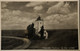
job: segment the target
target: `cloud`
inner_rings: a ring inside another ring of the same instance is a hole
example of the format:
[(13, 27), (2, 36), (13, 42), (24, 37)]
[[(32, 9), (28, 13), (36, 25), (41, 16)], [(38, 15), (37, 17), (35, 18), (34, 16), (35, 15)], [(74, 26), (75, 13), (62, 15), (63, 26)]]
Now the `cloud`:
[[(73, 6), (69, 3), (59, 2), (48, 2), (48, 4), (45, 2), (32, 2), (28, 3), (26, 2), (25, 4), (21, 3), (20, 2), (15, 8), (14, 2), (13, 5), (11, 5), (13, 3), (9, 2), (11, 3), (10, 5), (12, 6), (8, 6), (9, 4), (6, 4), (6, 6), (3, 6), (5, 7), (1, 9), (1, 25), (2, 29), (8, 29), (6, 30), (13, 29), (25, 29), (27, 26), (28, 25), (35, 21), (35, 19), (39, 16), (37, 15), (41, 15), (44, 19), (45, 28), (48, 29), (72, 29), (77, 28), (77, 11), (75, 11), (72, 10), (76, 10), (74, 9), (71, 10), (74, 11), (72, 12), (69, 11), (71, 11), (69, 8), (74, 8), (74, 6), (75, 5), (76, 6), (78, 5), (76, 5), (73, 3), (71, 4), (74, 4)], [(16, 8), (19, 7), (21, 7), (22, 6), (22, 9)], [(7, 7), (9, 7), (13, 8), (11, 9)], [(24, 7), (25, 5), (26, 4), (26, 7)], [(20, 6), (19, 4), (20, 4), (22, 5)], [(17, 3), (16, 1), (15, 3)], [(27, 10), (26, 8), (27, 6)], [(47, 14), (46, 12), (47, 10)], [(5, 8), (6, 7), (8, 8)]]
[[(78, 24), (78, 20), (77, 22), (78, 18), (77, 13), (75, 12), (67, 15), (58, 14), (50, 15), (45, 18), (45, 25), (47, 29), (77, 29)], [(47, 22), (48, 22), (48, 23), (47, 24)]]
[[(2, 22), (1, 20), (2, 25), (1, 23), (1, 25), (2, 29), (6, 30), (4, 29), (10, 30), (12, 30), (15, 29), (13, 30), (18, 29), (24, 29), (30, 24), (35, 21), (35, 20), (37, 17), (37, 15), (33, 13), (28, 13), (30, 12), (26, 13), (28, 12), (23, 12), (19, 10), (15, 10), (11, 11), (7, 9), (3, 9), (2, 13), (3, 11), (3, 13), (1, 17)], [(74, 13), (68, 14), (67, 15), (59, 14), (50, 15), (44, 18), (44, 23), (45, 29), (76, 29), (77, 27), (77, 23), (78, 25), (77, 20), (77, 14), (75, 11)]]
[(70, 8), (69, 3), (65, 3), (64, 5), (64, 2), (59, 2), (59, 3), (53, 6), (52, 6), (49, 8), (48, 9), (47, 13), (58, 13), (65, 14), (70, 12), (69, 8), (69, 6)]
[(34, 9), (35, 11), (39, 11), (43, 9), (43, 6), (39, 5), (41, 6), (35, 6)]
[(1, 8), (3, 8), (7, 7), (8, 2), (2, 2), (1, 4)]
[[(1, 22), (2, 24), (1, 25), (2, 29), (6, 30), (4, 29), (8, 30), (11, 29), (9, 30), (16, 29), (24, 29), (30, 24), (36, 20), (33, 18), (38, 17), (33, 13), (23, 12), (19, 10), (12, 10), (14, 11), (6, 9), (2, 9), (2, 13), (1, 18), (2, 21)], [(32, 15), (33, 15), (33, 16), (32, 17)]]
[(27, 4), (26, 7), (32, 7), (37, 6), (45, 3), (43, 2), (31, 2)]
[(12, 14), (18, 15), (21, 14), (21, 11), (19, 10), (14, 10), (13, 9)]

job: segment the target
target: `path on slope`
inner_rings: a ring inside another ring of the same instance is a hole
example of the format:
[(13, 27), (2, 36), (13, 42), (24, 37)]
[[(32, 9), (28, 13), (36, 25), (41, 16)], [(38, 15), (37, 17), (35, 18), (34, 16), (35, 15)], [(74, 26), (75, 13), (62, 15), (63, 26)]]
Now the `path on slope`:
[[(25, 38), (16, 37), (8, 36), (2, 36), (2, 38), (9, 39), (9, 42), (6, 42), (4, 39), (4, 42), (1, 42), (4, 43), (5, 42), (6, 43), (8, 43), (12, 41), (14, 42), (10, 45), (9, 43), (7, 47), (9, 48), (14, 46), (13, 45), (21, 43), (17, 40), (19, 40), (23, 42), (21, 45), (16, 46), (13, 48), (11, 49), (24, 49), (28, 47), (29, 47), (30, 43), (31, 43), (29, 39)], [(16, 42), (15, 43), (13, 39), (15, 39)]]

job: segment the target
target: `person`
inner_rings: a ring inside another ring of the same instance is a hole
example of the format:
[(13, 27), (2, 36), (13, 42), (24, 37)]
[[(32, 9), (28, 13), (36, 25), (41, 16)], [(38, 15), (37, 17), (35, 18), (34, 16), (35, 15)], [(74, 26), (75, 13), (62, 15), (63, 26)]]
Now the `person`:
[(44, 36), (44, 26), (42, 26), (40, 32), (39, 33), (41, 34), (41, 38), (45, 37)]
[(32, 22), (31, 31), (31, 33), (34, 37), (35, 33), (34, 22), (33, 24)]
[(28, 37), (29, 39), (33, 39), (35, 35), (35, 30), (33, 22), (32, 24), (27, 27), (28, 33)]
[(30, 38), (31, 32), (30, 34), (31, 25), (29, 25), (27, 26), (28, 34), (28, 38)]
[(46, 30), (44, 30), (44, 35), (45, 39), (48, 39), (48, 34)]

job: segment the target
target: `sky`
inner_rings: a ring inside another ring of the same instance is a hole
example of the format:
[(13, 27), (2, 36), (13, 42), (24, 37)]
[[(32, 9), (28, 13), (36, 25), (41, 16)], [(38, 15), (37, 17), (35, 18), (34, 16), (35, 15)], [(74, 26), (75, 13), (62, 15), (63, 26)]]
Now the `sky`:
[(52, 2), (48, 1), (44, 2), (34, 1), (30, 2), (32, 1), (28, 2), (30, 1), (26, 2), (20, 2), (14, 1), (16, 2), (1, 2), (1, 29), (4, 30), (19, 30), (26, 29), (29, 24), (34, 23), (38, 16), (42, 16), (41, 17), (44, 21), (44, 25), (45, 29), (77, 29), (78, 27), (78, 10), (77, 12), (78, 6), (77, 8), (78, 4), (77, 6), (77, 1), (54, 1)]

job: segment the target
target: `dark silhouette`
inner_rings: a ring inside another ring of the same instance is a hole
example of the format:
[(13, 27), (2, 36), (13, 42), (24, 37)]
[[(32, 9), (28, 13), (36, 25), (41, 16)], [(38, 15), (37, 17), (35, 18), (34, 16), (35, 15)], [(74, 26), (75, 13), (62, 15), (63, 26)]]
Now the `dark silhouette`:
[(40, 39), (38, 38), (43, 39), (44, 37), (44, 26), (42, 26), (40, 32), (39, 32), (41, 36), (40, 38), (37, 34), (36, 36), (35, 32), (34, 23), (31, 24), (27, 27), (28, 33), (27, 35), (30, 40), (33, 39)]
[(28, 37), (29, 39), (33, 39), (35, 34), (35, 30), (33, 22), (32, 24), (27, 27), (28, 33)]
[(44, 36), (44, 26), (42, 26), (40, 32), (39, 33), (41, 34), (41, 38), (45, 37)]

